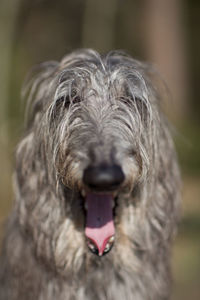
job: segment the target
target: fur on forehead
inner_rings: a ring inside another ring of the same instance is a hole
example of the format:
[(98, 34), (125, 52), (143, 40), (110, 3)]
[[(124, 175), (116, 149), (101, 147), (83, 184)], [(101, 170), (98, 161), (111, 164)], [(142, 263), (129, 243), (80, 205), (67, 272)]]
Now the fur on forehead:
[[(138, 116), (145, 119), (150, 124), (155, 116), (152, 112), (152, 108), (157, 97), (155, 92), (146, 75), (149, 70), (148, 65), (142, 63), (119, 51), (114, 51), (102, 56), (96, 51), (89, 49), (84, 49), (73, 52), (62, 59), (60, 63), (52, 61), (41, 64), (37, 70), (36, 74), (31, 76), (24, 89), (24, 94), (28, 93), (27, 118), (29, 127), (38, 112), (41, 112), (41, 106), (46, 111), (48, 115), (52, 113), (56, 105), (57, 100), (69, 97), (70, 103), (76, 96), (80, 97), (80, 101), (89, 99), (94, 96), (102, 100), (117, 102), (117, 104), (123, 106), (123, 101), (117, 101), (123, 99), (129, 103)], [(83, 101), (83, 104), (88, 101)]]
[(111, 52), (104, 56), (101, 56), (96, 52), (92, 50), (80, 50), (74, 52), (71, 54), (66, 56), (60, 63), (59, 70), (60, 71), (56, 80), (58, 80), (55, 98), (61, 97), (68, 91), (68, 93), (76, 91), (76, 93), (87, 97), (91, 93), (102, 96), (111, 93), (110, 98), (120, 96), (131, 95), (138, 98), (147, 99), (147, 93), (148, 93), (144, 77), (144, 70), (145, 66), (130, 57), (124, 53), (115, 51), (116, 52)]

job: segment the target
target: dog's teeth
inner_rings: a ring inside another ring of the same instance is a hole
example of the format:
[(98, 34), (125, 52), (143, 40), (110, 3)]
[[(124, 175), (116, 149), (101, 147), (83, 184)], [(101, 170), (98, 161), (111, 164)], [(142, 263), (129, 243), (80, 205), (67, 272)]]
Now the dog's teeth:
[(109, 251), (110, 247), (110, 244), (107, 244), (104, 250), (104, 252), (105, 252)]
[(95, 246), (91, 243), (88, 243), (88, 247), (93, 251), (95, 250)]
[(110, 239), (108, 241), (104, 250), (104, 253), (108, 253), (106, 252), (110, 251), (111, 247), (112, 248), (115, 238), (113, 235), (111, 238), (110, 236)]
[(95, 245), (94, 245), (89, 239), (87, 244), (91, 252), (95, 253), (96, 255), (98, 251)]
[(108, 242), (111, 243), (113, 243), (115, 239), (115, 237), (113, 235), (109, 240)]

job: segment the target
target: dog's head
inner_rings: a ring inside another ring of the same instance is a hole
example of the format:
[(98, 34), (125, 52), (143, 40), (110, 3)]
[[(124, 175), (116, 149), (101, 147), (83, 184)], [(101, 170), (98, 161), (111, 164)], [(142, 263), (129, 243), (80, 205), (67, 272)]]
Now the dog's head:
[[(102, 57), (93, 50), (81, 50), (67, 56), (59, 63), (52, 62), (42, 65), (42, 70), (32, 82), (29, 103), (31, 109), (28, 125), (28, 135), (19, 148), (20, 158), (23, 162), (24, 176), (32, 170), (32, 176), (37, 183), (30, 185), (33, 193), (38, 190), (33, 202), (40, 201), (40, 191), (49, 193), (49, 199), (54, 199), (51, 204), (45, 206), (45, 213), (56, 208), (56, 216), (48, 212), (48, 218), (60, 228), (55, 234), (58, 247), (54, 244), (62, 259), (68, 249), (63, 240), (70, 227), (75, 239), (75, 229), (81, 236), (84, 230), (86, 243), (92, 252), (101, 256), (110, 251), (116, 238), (120, 242), (120, 233), (133, 239), (132, 234), (134, 230), (138, 246), (140, 238), (138, 232), (142, 229), (135, 225), (145, 213), (145, 201), (155, 192), (153, 183), (157, 178), (163, 154), (164, 150), (171, 141), (167, 132), (162, 125), (161, 116), (159, 112), (157, 96), (146, 75), (148, 67), (120, 52), (114, 52)], [(41, 214), (43, 206), (37, 213)], [(44, 228), (48, 231), (47, 227), (48, 221)], [(79, 242), (79, 248), (84, 246)], [(29, 158), (25, 159), (26, 152)], [(162, 161), (164, 167), (165, 157)]]
[(113, 245), (115, 234), (114, 216), (117, 212), (116, 206), (120, 200), (120, 194), (131, 193), (138, 182), (147, 175), (149, 162), (152, 158), (153, 121), (152, 112), (155, 103), (151, 103), (149, 99), (153, 92), (147, 84), (144, 74), (144, 67), (129, 57), (116, 52), (103, 57), (92, 51), (83, 51), (64, 58), (55, 73), (55, 77), (52, 79), (53, 97), (47, 104), (47, 126), (51, 140), (51, 149), (56, 170), (59, 178), (65, 187), (72, 189), (78, 188), (83, 204), (83, 209), (86, 217), (85, 226), (85, 233), (89, 247), (93, 252), (101, 256), (109, 251)]

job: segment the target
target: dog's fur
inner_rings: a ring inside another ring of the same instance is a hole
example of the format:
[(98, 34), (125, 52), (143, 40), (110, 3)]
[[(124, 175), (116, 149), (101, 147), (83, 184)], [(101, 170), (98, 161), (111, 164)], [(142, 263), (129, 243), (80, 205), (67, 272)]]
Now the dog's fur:
[[(179, 175), (173, 143), (164, 117), (160, 110), (160, 98), (149, 80), (150, 67), (120, 52), (113, 52), (103, 57), (93, 50), (80, 50), (66, 56), (60, 63), (52, 62), (43, 64), (25, 87), (29, 90), (28, 109), (28, 118), (25, 135), (18, 146), (16, 154), (16, 169), (14, 180), (16, 199), (14, 208), (9, 220), (2, 251), (0, 266), (0, 300), (106, 300), (164, 300), (169, 299), (171, 290), (170, 259), (170, 250), (179, 213)], [(116, 231), (114, 248), (106, 255), (99, 257), (90, 252), (86, 244), (84, 231), (85, 217), (84, 201), (81, 192), (85, 187), (83, 181), (83, 174), (88, 165), (97, 165), (103, 162), (109, 164), (116, 163), (121, 166), (126, 179), (118, 190), (115, 211), (115, 225)]]

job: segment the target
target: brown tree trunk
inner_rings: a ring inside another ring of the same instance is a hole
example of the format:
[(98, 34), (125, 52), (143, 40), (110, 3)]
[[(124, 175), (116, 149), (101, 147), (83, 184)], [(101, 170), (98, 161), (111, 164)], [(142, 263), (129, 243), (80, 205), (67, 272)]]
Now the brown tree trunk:
[(182, 119), (187, 113), (188, 108), (186, 103), (188, 94), (188, 82), (186, 66), (186, 50), (183, 29), (183, 24), (182, 5), (180, 0), (145, 0), (145, 7), (144, 20), (146, 28), (146, 33), (145, 44), (148, 59), (156, 64), (172, 94), (172, 100), (165, 104), (166, 108), (173, 119), (175, 118)]
[(86, 0), (85, 10), (84, 15), (83, 21), (82, 42), (83, 47), (88, 47), (96, 49), (97, 51), (104, 52), (113, 49), (114, 41), (115, 18), (116, 14), (117, 4), (117, 0)]
[(11, 164), (10, 155), (11, 151), (9, 151), (10, 148), (8, 128), (8, 104), (10, 81), (10, 75), (12, 71), (12, 67), (11, 62), (13, 38), (14, 31), (20, 0), (1, 0), (0, 3), (0, 157), (1, 161), (0, 168), (0, 195), (2, 199), (0, 199), (0, 221), (9, 208), (12, 191), (11, 184)]

